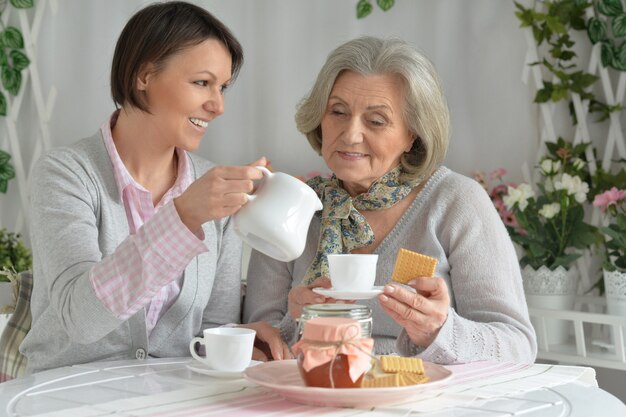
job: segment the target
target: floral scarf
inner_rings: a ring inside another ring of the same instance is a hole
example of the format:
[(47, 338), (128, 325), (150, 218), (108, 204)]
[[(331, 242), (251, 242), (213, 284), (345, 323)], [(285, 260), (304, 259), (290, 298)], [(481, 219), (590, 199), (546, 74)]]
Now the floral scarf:
[(308, 185), (318, 194), (324, 206), (321, 216), (321, 235), (316, 256), (305, 275), (304, 283), (307, 285), (323, 276), (329, 277), (327, 255), (337, 253), (349, 253), (354, 249), (372, 244), (375, 239), (374, 233), (364, 217), (358, 210), (381, 210), (391, 207), (408, 196), (412, 189), (419, 184), (419, 180), (400, 181), (403, 166), (399, 165), (375, 181), (366, 192), (353, 198), (349, 195), (335, 175), (330, 178), (318, 176), (307, 181)]

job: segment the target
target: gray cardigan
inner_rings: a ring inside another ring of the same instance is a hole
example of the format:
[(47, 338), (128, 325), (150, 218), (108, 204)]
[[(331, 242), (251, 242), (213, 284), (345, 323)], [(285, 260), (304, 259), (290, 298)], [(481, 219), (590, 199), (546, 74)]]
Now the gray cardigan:
[[(374, 251), (379, 255), (375, 285), (385, 285), (390, 279), (398, 250), (404, 248), (438, 258), (436, 275), (445, 279), (451, 296), (451, 304), (447, 319), (434, 342), (424, 350), (411, 343), (405, 331), (384, 312), (376, 299), (357, 302), (369, 306), (373, 311), (373, 334), (376, 352), (380, 354), (399, 353), (406, 355), (418, 355), (429, 361), (448, 364), (482, 360), (534, 362), (537, 348), (535, 332), (530, 322), (523, 290), (520, 269), (513, 245), (503, 224), (485, 190), (475, 181), (442, 167), (437, 170), (393, 229)], [(296, 325), (287, 312), (287, 294), (292, 287), (300, 284), (318, 246), (320, 231), (320, 219), (315, 215), (310, 227), (305, 250), (302, 256), (293, 262), (281, 263), (256, 252), (252, 252), (247, 278), (247, 289), (244, 308), (244, 322), (266, 320), (280, 326), (284, 337), (293, 341), (296, 336)]]
[[(141, 358), (147, 354), (158, 357), (189, 355), (188, 345), (192, 337), (201, 335), (202, 329), (240, 321), (241, 267), (241, 244), (226, 218), (204, 224), (205, 243), (209, 250), (194, 258), (185, 270), (181, 291), (175, 303), (163, 314), (148, 338), (144, 308), (127, 320), (120, 320), (111, 313), (96, 296), (89, 278), (89, 272), (93, 265), (114, 252), (129, 235), (126, 214), (114, 176), (113, 168), (99, 132), (69, 147), (54, 149), (37, 163), (32, 176), (31, 205), (31, 235), (33, 254), (34, 286), (31, 301), (32, 327), (19, 349), (28, 358), (28, 371), (33, 372), (60, 366), (102, 360)], [(188, 154), (193, 177), (197, 178), (213, 166), (210, 162)]]

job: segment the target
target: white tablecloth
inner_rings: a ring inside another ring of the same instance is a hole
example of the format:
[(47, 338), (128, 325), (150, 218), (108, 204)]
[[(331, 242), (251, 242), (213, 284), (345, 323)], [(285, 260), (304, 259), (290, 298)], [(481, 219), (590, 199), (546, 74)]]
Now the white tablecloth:
[[(357, 409), (318, 407), (294, 403), (284, 399), (270, 389), (257, 386), (243, 379), (219, 379), (195, 373), (185, 367), (191, 360), (183, 359), (105, 362), (57, 369), (0, 384), (0, 404), (6, 404), (6, 416), (29, 416), (36, 415), (48, 417), (97, 416), (149, 416), (172, 417), (213, 416), (278, 416), (289, 415), (308, 416), (327, 415), (332, 416), (381, 415), (431, 417), (448, 415), (461, 416), (536, 416), (585, 415), (572, 412), (590, 406), (614, 407), (615, 412), (626, 416), (626, 407), (614, 397), (598, 388), (593, 368), (534, 364), (530, 365), (482, 362), (448, 367), (455, 376), (444, 384), (421, 394), (417, 400), (363, 410)], [(575, 406), (577, 399), (585, 398), (585, 402)]]

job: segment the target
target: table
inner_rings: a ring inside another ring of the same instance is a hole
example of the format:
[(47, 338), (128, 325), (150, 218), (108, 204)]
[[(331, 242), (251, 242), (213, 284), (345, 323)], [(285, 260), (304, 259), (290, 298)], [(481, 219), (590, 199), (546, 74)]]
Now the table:
[(135, 416), (181, 417), (204, 416), (313, 416), (322, 415), (336, 417), (350, 416), (487, 417), (512, 416), (536, 417), (563, 416), (592, 416), (602, 409), (601, 416), (626, 416), (626, 407), (621, 401), (597, 387), (594, 369), (585, 367), (534, 364), (530, 365), (482, 362), (448, 367), (455, 375), (443, 385), (421, 394), (419, 398), (404, 403), (364, 409), (317, 407), (299, 404), (285, 400), (269, 389), (257, 386), (243, 379), (219, 379), (193, 372), (186, 367), (194, 361), (189, 358), (174, 358), (101, 362), (55, 369), (0, 384), (0, 415), (13, 416), (43, 416), (47, 417), (110, 416), (122, 417)]

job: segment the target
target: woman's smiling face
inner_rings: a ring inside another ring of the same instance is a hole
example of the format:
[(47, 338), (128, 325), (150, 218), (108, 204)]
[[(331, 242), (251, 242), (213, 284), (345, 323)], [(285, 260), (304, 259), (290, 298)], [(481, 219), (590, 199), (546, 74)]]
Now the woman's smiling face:
[(208, 39), (198, 44), (189, 47), (170, 57), (159, 71), (148, 71), (138, 82), (138, 88), (145, 93), (150, 113), (149, 118), (154, 129), (165, 143), (188, 150), (196, 150), (205, 132), (209, 122), (224, 112), (224, 91), (231, 79), (231, 56), (225, 45), (216, 39)]
[(404, 98), (403, 94), (404, 82), (400, 76), (391, 74), (375, 75), (363, 75), (350, 71), (345, 71), (337, 77), (328, 100), (327, 107), (321, 123), (322, 135), (322, 155), (327, 165), (343, 183), (344, 188), (353, 196), (367, 191), (373, 182), (398, 165), (402, 154), (410, 150), (414, 140), (403, 118), (403, 110)]

